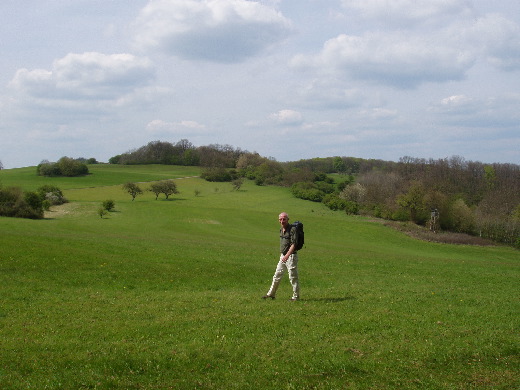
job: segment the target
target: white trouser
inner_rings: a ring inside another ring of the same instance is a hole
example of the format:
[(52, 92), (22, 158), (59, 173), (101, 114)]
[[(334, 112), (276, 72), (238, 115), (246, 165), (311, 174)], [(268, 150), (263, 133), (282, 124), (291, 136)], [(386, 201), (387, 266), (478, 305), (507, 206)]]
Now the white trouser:
[(280, 259), (273, 277), (272, 284), (267, 295), (274, 297), (286, 269), (288, 271), (289, 279), (293, 289), (293, 299), (299, 299), (299, 286), (297, 265), (298, 263), (298, 257), (297, 253), (293, 253), (295, 254), (290, 255), (285, 263), (281, 261), (284, 256), (283, 254), (280, 255)]

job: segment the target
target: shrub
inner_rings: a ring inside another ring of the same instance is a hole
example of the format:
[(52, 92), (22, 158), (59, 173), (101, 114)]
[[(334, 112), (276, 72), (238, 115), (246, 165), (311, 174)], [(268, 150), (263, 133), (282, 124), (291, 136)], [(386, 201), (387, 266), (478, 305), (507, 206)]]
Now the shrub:
[(115, 206), (115, 204), (114, 200), (104, 200), (102, 204), (103, 209), (109, 212), (113, 210)]
[(345, 210), (345, 209), (347, 205), (347, 201), (343, 199), (341, 199), (338, 195), (334, 194), (329, 194), (324, 197), (322, 202), (330, 209), (335, 211), (340, 210)]
[(0, 215), (12, 217), (16, 215), (15, 206), (16, 204), (21, 197), (21, 189), (17, 187), (10, 187), (6, 188), (0, 188)]
[(325, 181), (318, 181), (314, 183), (314, 184), (316, 188), (326, 194), (330, 194), (334, 192), (335, 192), (335, 188), (334, 184), (329, 183)]
[(9, 188), (0, 188), (0, 215), (10, 217), (15, 217), (37, 219), (43, 218), (43, 202), (36, 192), (24, 192), (18, 187), (11, 187)]
[(61, 174), (60, 170), (57, 164), (55, 163), (51, 163), (47, 161), (44, 161), (38, 165), (37, 168), (37, 174), (40, 176), (45, 176), (49, 177), (60, 176)]
[(55, 205), (60, 205), (68, 202), (66, 198), (63, 195), (62, 191), (58, 187), (51, 185), (45, 185), (38, 188), (37, 192), (42, 201), (46, 201), (50, 206)]
[(43, 199), (42, 205), (44, 210), (46, 211), (50, 210), (51, 204), (51, 202), (49, 200), (45, 199), (44, 201)]
[(25, 192), (24, 195), (24, 199), (28, 206), (33, 209), (38, 210), (42, 209), (42, 200), (38, 194), (39, 193), (33, 192)]
[(62, 157), (57, 163), (61, 172), (62, 176), (72, 177), (85, 175), (89, 173), (87, 165), (71, 158), (66, 157)]
[(201, 177), (206, 180), (212, 182), (228, 182), (232, 181), (233, 178), (231, 172), (224, 168), (207, 168), (209, 169), (205, 169), (201, 174)]
[(347, 214), (353, 214), (351, 215), (358, 214), (359, 210), (359, 205), (357, 202), (351, 201), (345, 201), (345, 207), (344, 209)]
[(410, 215), (409, 210), (407, 210), (403, 208), (398, 208), (397, 210), (391, 211), (389, 215), (384, 215), (383, 213), (383, 217), (386, 219), (390, 219), (396, 221), (406, 222), (410, 220)]
[(475, 217), (472, 210), (470, 209), (462, 199), (457, 199), (451, 207), (450, 213), (452, 225), (452, 229), (457, 232), (471, 233), (475, 233)]
[(296, 183), (291, 187), (291, 191), (294, 196), (301, 199), (308, 200), (316, 202), (322, 202), (326, 194), (322, 191), (317, 188), (314, 183), (304, 182), (299, 182), (301, 183)]
[(361, 184), (360, 183), (356, 183), (354, 184), (348, 185), (344, 188), (340, 194), (340, 197), (345, 200), (355, 202), (357, 203), (362, 202), (365, 196), (367, 191), (365, 187)]

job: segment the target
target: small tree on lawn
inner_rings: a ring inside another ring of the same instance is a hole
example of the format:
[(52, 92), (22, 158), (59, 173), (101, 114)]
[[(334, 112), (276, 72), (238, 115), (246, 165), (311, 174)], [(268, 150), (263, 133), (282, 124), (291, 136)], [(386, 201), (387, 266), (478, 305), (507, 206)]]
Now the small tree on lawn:
[(169, 196), (174, 194), (178, 194), (179, 192), (177, 189), (175, 182), (172, 180), (168, 180), (161, 182), (162, 186), (162, 190), (161, 192), (165, 194), (166, 198), (167, 200)]
[(132, 201), (134, 201), (135, 197), (140, 194), (142, 194), (142, 190), (141, 189), (136, 183), (128, 182), (123, 185), (123, 190), (124, 190), (129, 193), (132, 197)]
[(154, 183), (150, 186), (149, 191), (154, 193), (156, 196), (156, 200), (157, 200), (160, 193), (162, 193), (162, 187), (160, 182), (156, 182), (158, 183)]
[(115, 206), (115, 201), (110, 199), (103, 201), (102, 205), (103, 209), (109, 212), (113, 210)]

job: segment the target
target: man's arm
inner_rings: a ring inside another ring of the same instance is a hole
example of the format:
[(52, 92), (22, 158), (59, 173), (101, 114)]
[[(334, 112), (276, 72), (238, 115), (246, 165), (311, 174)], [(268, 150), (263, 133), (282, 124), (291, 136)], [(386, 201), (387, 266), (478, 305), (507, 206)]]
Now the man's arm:
[(295, 244), (293, 242), (290, 247), (286, 254), (284, 256), (281, 261), (284, 263), (285, 263), (293, 252), (294, 252), (295, 248)]

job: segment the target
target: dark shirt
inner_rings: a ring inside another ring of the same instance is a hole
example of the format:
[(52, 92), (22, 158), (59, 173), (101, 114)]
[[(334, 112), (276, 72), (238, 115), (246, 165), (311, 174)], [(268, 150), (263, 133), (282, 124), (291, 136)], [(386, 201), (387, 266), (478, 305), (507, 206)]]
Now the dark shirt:
[[(280, 228), (280, 253), (284, 254), (285, 255), (289, 250), (292, 244), (296, 243), (296, 229), (293, 229), (291, 224), (287, 228), (285, 233), (283, 233), (283, 228)], [(296, 250), (295, 252), (292, 253), (296, 253)]]

